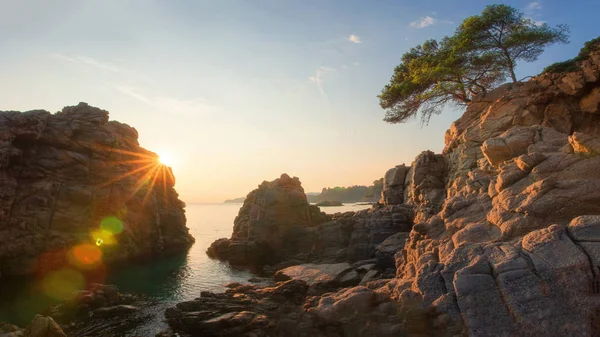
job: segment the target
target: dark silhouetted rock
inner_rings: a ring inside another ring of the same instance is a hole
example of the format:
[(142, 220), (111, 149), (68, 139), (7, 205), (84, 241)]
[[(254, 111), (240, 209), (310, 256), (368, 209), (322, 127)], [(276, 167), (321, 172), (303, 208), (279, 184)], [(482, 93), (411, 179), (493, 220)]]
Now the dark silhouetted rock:
[[(83, 244), (99, 247), (103, 254), (101, 262), (125, 261), (154, 254), (186, 250), (194, 241), (187, 229), (183, 203), (173, 188), (174, 179), (170, 169), (160, 164), (157, 155), (139, 146), (137, 131), (128, 125), (109, 120), (109, 112), (81, 103), (53, 114), (43, 110), (36, 110), (24, 112), (0, 111), (0, 243), (0, 275), (26, 275), (43, 273), (69, 264), (68, 257), (73, 246)], [(104, 221), (113, 222), (115, 236), (109, 239), (98, 233)]]

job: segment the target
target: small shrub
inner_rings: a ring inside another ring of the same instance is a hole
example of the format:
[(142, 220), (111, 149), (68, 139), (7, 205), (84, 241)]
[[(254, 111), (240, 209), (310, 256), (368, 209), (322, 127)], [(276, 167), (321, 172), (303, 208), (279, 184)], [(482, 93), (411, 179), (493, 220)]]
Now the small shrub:
[(579, 63), (589, 57), (589, 55), (592, 51), (600, 49), (600, 37), (596, 38), (586, 42), (583, 47), (575, 58), (565, 61), (552, 64), (544, 69), (542, 73), (564, 73), (576, 71), (580, 69)]
[(575, 59), (571, 59), (571, 60), (561, 62), (557, 62), (547, 67), (543, 70), (543, 73), (563, 73), (576, 71), (580, 69)]

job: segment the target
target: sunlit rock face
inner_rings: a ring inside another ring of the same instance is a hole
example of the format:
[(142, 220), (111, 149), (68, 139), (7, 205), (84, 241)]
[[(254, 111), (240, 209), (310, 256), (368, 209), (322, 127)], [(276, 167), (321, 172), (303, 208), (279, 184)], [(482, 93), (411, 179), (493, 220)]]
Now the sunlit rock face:
[(187, 231), (184, 206), (173, 187), (175, 181), (171, 170), (159, 163), (157, 155), (140, 147), (136, 130), (128, 125), (109, 120), (108, 112), (80, 102), (78, 106), (66, 107), (55, 115), (43, 110), (22, 112), (0, 110), (0, 275), (44, 274), (50, 271), (68, 268), (76, 270), (100, 268), (103, 264), (150, 255), (186, 249), (195, 241)]
[[(422, 301), (422, 307), (431, 313), (434, 327), (474, 336), (549, 336), (553, 335), (590, 336), (600, 333), (598, 291), (600, 246), (596, 232), (600, 205), (600, 51), (596, 50), (580, 64), (581, 70), (564, 74), (543, 74), (521, 84), (508, 84), (474, 100), (461, 118), (454, 122), (446, 134), (446, 146), (443, 157), (448, 167), (424, 171), (424, 179), (433, 192), (425, 194), (426, 198), (406, 198), (415, 208), (415, 224), (403, 252), (396, 255), (397, 277), (388, 284), (391, 295), (400, 303), (416, 298)], [(409, 195), (417, 196), (414, 183), (404, 186)]]

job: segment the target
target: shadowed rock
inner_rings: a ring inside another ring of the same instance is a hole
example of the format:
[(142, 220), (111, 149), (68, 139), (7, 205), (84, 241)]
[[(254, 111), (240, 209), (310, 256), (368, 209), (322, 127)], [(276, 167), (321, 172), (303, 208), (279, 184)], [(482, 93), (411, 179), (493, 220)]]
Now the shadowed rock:
[[(138, 146), (138, 132), (128, 125), (109, 120), (109, 112), (81, 103), (53, 114), (43, 110), (36, 110), (24, 112), (0, 111), (0, 243), (0, 275), (25, 275), (45, 272), (67, 264), (69, 251), (75, 245), (86, 243), (95, 246), (99, 245), (103, 255), (103, 262), (124, 261), (143, 256), (187, 249), (194, 241), (185, 225), (184, 205), (173, 188), (174, 180), (170, 168), (159, 164), (157, 155)], [(118, 221), (118, 229), (114, 229), (113, 245), (100, 233), (102, 222), (106, 218)]]

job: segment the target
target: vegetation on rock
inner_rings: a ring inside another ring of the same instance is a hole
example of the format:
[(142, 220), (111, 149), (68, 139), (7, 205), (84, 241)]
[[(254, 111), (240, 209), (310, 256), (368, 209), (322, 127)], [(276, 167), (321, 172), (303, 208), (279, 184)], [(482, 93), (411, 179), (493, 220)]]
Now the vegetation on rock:
[(518, 82), (515, 73), (517, 61), (522, 60), (528, 62), (536, 61), (547, 45), (568, 42), (568, 27), (562, 24), (553, 29), (546, 24), (538, 24), (516, 9), (506, 5), (488, 5), (481, 14), (465, 19), (457, 29), (453, 36), (444, 38), (439, 42), (431, 39), (402, 55), (401, 64), (396, 67), (389, 84), (384, 87), (379, 97), (381, 107), (386, 110), (385, 121), (391, 123), (403, 123), (420, 112), (422, 123), (427, 123), (432, 115), (439, 113), (446, 104), (467, 105), (476, 95), (485, 94), (503, 82), (508, 77), (514, 82)]
[(576, 71), (580, 69), (578, 62), (579, 63), (589, 57), (590, 52), (596, 50), (600, 48), (600, 37), (596, 38), (586, 42), (584, 46), (576, 57), (569, 60), (555, 63), (547, 67), (543, 71), (543, 73), (563, 73)]

